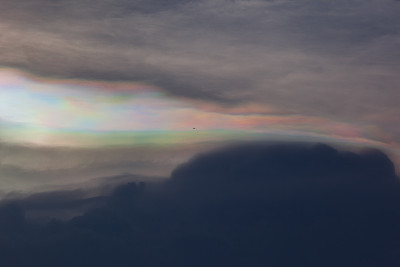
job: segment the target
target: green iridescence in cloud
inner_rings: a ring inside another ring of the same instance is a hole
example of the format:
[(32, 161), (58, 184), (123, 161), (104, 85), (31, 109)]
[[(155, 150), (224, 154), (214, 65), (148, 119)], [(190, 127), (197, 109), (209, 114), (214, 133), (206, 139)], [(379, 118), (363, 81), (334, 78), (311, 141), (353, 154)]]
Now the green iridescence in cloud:
[(318, 137), (366, 142), (374, 142), (365, 137), (362, 127), (320, 118), (297, 115), (277, 115), (265, 113), (253, 112), (251, 108), (243, 108), (238, 112), (233, 112), (227, 108), (212, 109), (209, 103), (196, 103), (186, 100), (170, 97), (161, 91), (144, 84), (128, 83), (109, 83), (92, 81), (39, 79), (19, 72), (4, 69), (0, 71), (0, 123), (2, 128), (0, 138), (6, 142), (25, 143), (54, 146), (88, 146), (111, 145), (164, 145), (182, 143), (192, 143), (233, 139), (287, 138), (291, 136)]

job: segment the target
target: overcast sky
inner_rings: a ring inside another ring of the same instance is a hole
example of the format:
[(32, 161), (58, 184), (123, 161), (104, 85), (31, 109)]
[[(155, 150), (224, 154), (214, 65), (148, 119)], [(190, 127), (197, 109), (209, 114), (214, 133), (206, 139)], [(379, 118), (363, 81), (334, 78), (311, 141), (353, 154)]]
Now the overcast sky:
[[(96, 149), (103, 146), (118, 146), (108, 160), (119, 166), (116, 155), (128, 150), (133, 155), (137, 145), (148, 147), (162, 145), (163, 156), (180, 149), (186, 158), (199, 151), (199, 143), (207, 143), (211, 147), (220, 142), (240, 140), (289, 140), (328, 141), (360, 146), (377, 147), (386, 151), (396, 160), (400, 145), (400, 111), (398, 107), (400, 76), (399, 24), (400, 2), (392, 0), (300, 1), (283, 0), (269, 1), (250, 0), (244, 1), (207, 0), (193, 1), (147, 1), (103, 0), (97, 1), (51, 0), (23, 1), (0, 0), (0, 7), (0, 127), (1, 147), (14, 147), (12, 151), (19, 151), (21, 160), (16, 160), (16, 154), (3, 153), (0, 168), (4, 179), (13, 180), (19, 171), (10, 171), (10, 164), (28, 174), (45, 167), (40, 146), (45, 146), (61, 157), (53, 164), (62, 170), (66, 166), (62, 159), (70, 157), (64, 147), (92, 149), (91, 161), (98, 161)], [(177, 162), (166, 156), (162, 161), (170, 167), (159, 173), (167, 174)], [(21, 165), (25, 156), (33, 151), (40, 156), (32, 158), (29, 164)], [(123, 167), (112, 172), (126, 172)], [(192, 149), (183, 148), (182, 141)]]
[(400, 0), (9, 0), (0, 0), (0, 266), (122, 266), (217, 266), (400, 267), (400, 107)]

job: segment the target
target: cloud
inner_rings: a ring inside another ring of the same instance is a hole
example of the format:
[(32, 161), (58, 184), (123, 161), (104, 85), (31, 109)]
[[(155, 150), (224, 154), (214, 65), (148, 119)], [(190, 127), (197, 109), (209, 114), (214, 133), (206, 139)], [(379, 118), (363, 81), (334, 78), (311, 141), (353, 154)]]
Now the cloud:
[(178, 147), (160, 146), (152, 146), (100, 147), (89, 148), (47, 147), (0, 143), (0, 198), (12, 193), (29, 194), (52, 190), (72, 190), (84, 187), (95, 187), (99, 185), (112, 184), (123, 182), (125, 178), (114, 174), (124, 174), (128, 173), (140, 180), (153, 180), (167, 177), (177, 164), (182, 163), (195, 153), (206, 150), (211, 145), (183, 145)]
[(165, 183), (145, 184), (130, 183), (116, 187), (111, 193), (102, 194), (100, 206), (90, 208), (80, 216), (64, 221), (55, 220), (44, 224), (34, 224), (23, 214), (28, 214), (36, 202), (46, 208), (59, 206), (61, 211), (66, 209), (65, 199), (80, 199), (79, 194), (57, 192), (6, 203), (0, 208), (2, 232), (6, 235), (0, 241), (0, 246), (7, 254), (0, 255), (0, 263), (4, 266), (35, 264), (42, 266), (68, 266), (72, 265), (99, 266), (115, 265), (120, 266), (222, 266), (292, 266), (296, 265), (315, 266), (396, 266), (400, 263), (398, 241), (400, 237), (399, 181), (394, 172), (393, 165), (386, 155), (378, 151), (369, 151), (360, 153), (340, 151), (326, 145), (286, 144), (267, 145), (258, 143), (240, 145), (199, 155), (176, 169)]
[(385, 129), (392, 140), (400, 134), (397, 128), (383, 121), (382, 116), (370, 115), (393, 113), (399, 117), (397, 106), (399, 77), (398, 24), (399, 2), (390, 0), (350, 1), (292, 1), (288, 0), (268, 1), (253, 0), (249, 1), (129, 1), (49, 1), (45, 0), (32, 2), (2, 0), (1, 4), (4, 8), (0, 12), (1, 46), (0, 65), (20, 68), (43, 76), (118, 81), (122, 80), (145, 83), (160, 88), (173, 95), (215, 102), (228, 105), (243, 103), (266, 104), (284, 112), (309, 115), (325, 116), (376, 125)]
[(182, 186), (182, 191), (190, 197), (208, 192), (205, 196), (201, 196), (200, 201), (212, 196), (220, 198), (222, 193), (227, 195), (231, 190), (234, 195), (238, 193), (253, 195), (260, 193), (268, 198), (275, 195), (288, 197), (299, 194), (311, 194), (316, 192), (329, 191), (333, 188), (343, 188), (357, 186), (359, 191), (365, 190), (370, 191), (382, 186), (387, 186), (396, 181), (394, 167), (386, 155), (378, 151), (370, 151), (363, 154), (358, 154), (351, 152), (340, 152), (326, 145), (309, 146), (302, 144), (267, 145), (260, 143), (251, 145), (247, 144), (208, 154), (200, 155), (175, 169), (172, 175), (171, 183), (178, 188)]

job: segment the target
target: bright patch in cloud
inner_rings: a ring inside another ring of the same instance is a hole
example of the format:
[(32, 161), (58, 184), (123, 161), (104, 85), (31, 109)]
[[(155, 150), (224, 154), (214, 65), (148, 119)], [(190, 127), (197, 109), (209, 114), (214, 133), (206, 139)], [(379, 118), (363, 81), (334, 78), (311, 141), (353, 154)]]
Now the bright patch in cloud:
[(130, 83), (107, 83), (73, 80), (54, 80), (36, 79), (14, 72), (3, 70), (0, 74), (0, 120), (3, 129), (0, 136), (7, 141), (35, 143), (46, 145), (92, 145), (96, 144), (111, 145), (138, 144), (165, 144), (187, 142), (213, 141), (232, 138), (252, 138), (261, 139), (272, 136), (284, 138), (288, 136), (308, 136), (368, 142), (365, 138), (367, 131), (363, 125), (332, 121), (328, 119), (298, 115), (277, 115), (269, 112), (267, 107), (263, 112), (259, 106), (245, 105), (241, 107), (213, 109), (209, 103), (202, 103), (170, 97), (160, 91), (145, 85)]

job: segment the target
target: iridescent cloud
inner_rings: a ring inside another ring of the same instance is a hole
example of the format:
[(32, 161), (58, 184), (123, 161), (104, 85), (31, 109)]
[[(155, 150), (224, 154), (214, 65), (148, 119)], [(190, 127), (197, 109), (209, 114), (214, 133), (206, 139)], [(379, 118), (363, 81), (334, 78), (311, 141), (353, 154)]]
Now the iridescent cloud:
[(376, 129), (361, 123), (336, 121), (326, 118), (287, 113), (279, 114), (272, 107), (248, 104), (234, 107), (222, 107), (211, 103), (171, 97), (162, 91), (144, 84), (134, 83), (118, 83), (91, 81), (43, 79), (8, 69), (3, 69), (0, 73), (0, 120), (2, 128), (0, 135), (2, 139), (9, 142), (30, 143), (53, 146), (139, 145), (144, 144), (158, 145), (239, 139), (264, 139), (317, 138), (337, 141), (356, 142), (373, 145), (384, 145)]

